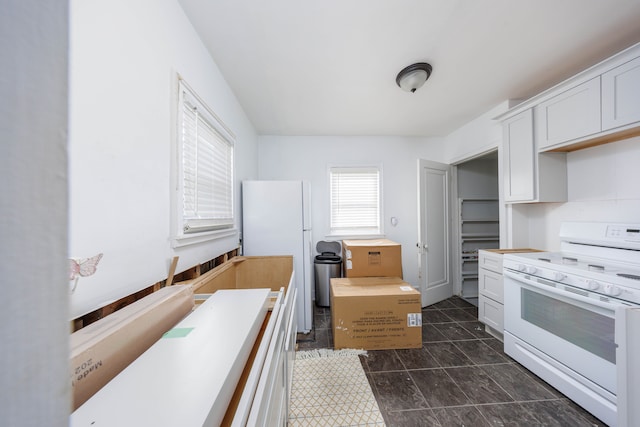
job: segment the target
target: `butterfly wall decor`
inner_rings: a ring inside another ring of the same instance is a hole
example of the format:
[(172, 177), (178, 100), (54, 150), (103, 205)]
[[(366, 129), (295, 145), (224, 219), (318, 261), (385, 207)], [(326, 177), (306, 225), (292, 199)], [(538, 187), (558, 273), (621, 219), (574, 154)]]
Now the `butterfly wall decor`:
[(80, 277), (84, 277), (92, 275), (96, 272), (97, 266), (103, 255), (104, 254), (101, 253), (89, 258), (77, 260), (78, 259), (69, 259), (69, 281), (75, 280), (74, 284), (71, 290), (71, 293), (75, 291), (78, 281)]

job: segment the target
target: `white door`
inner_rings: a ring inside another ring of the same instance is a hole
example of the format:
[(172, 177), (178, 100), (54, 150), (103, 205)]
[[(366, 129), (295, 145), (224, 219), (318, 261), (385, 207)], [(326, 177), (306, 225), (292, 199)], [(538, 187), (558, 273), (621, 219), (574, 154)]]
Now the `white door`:
[(450, 230), (450, 192), (449, 188), (450, 174), (450, 165), (424, 160), (419, 160), (418, 171), (419, 182), (418, 189), (419, 214), (418, 233), (418, 256), (420, 288), (423, 307), (436, 303), (453, 295), (453, 285), (451, 277)]

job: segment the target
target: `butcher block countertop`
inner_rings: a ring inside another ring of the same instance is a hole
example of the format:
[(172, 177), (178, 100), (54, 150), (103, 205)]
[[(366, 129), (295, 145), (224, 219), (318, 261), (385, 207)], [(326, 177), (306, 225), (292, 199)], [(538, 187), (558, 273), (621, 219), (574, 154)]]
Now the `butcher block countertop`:
[(545, 251), (536, 249), (528, 248), (515, 248), (513, 249), (483, 249), (484, 251), (500, 254), (525, 253), (532, 252), (543, 252)]

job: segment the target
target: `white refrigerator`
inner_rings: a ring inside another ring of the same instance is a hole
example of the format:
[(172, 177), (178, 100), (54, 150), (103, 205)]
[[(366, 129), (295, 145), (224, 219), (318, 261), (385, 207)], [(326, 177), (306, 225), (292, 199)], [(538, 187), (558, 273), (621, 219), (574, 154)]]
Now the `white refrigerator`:
[(312, 301), (313, 277), (313, 256), (311, 230), (310, 183), (302, 181), (271, 181), (249, 180), (242, 182), (242, 240), (243, 254), (249, 256), (280, 255), (293, 255), (294, 280), (297, 291), (296, 309), (297, 313), (298, 331), (307, 333), (312, 329), (313, 313)]

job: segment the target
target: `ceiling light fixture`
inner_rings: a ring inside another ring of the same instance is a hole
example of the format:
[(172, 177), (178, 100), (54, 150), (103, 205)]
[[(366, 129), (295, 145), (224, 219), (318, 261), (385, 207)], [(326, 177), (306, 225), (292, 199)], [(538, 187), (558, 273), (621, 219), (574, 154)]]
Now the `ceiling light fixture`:
[(396, 81), (397, 85), (404, 90), (413, 93), (425, 83), (432, 73), (432, 66), (427, 63), (416, 63), (406, 67), (397, 74)]

